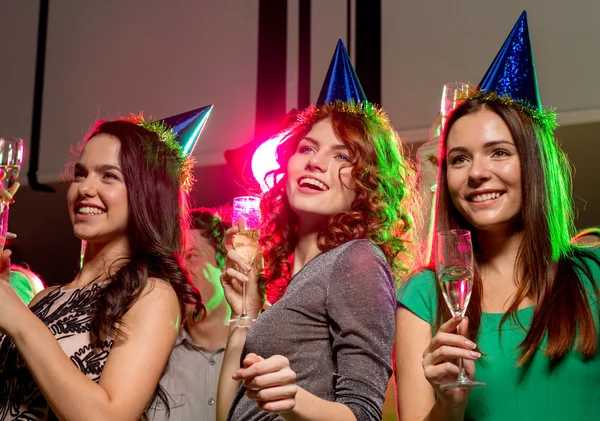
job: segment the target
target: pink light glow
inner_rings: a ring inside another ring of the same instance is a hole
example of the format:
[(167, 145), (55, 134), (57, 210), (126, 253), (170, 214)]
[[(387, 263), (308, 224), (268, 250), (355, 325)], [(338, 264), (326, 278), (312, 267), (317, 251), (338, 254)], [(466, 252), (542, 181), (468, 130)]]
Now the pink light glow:
[[(276, 158), (276, 150), (280, 140), (276, 138), (271, 138), (264, 142), (257, 148), (252, 157), (251, 164), (252, 173), (254, 177), (260, 185), (263, 192), (265, 192), (272, 188), (274, 184), (272, 175), (265, 180), (265, 176), (270, 172), (279, 168)], [(278, 182), (280, 177), (276, 178)]]

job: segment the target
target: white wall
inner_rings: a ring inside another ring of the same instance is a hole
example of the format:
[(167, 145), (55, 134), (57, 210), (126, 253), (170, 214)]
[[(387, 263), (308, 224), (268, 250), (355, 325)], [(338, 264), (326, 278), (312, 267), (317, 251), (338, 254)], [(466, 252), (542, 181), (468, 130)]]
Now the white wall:
[[(255, 118), (258, 18), (258, 0), (106, 0), (100, 1), (54, 0), (50, 4), (41, 150), (39, 177), (43, 182), (57, 179), (68, 155), (69, 146), (79, 141), (97, 117), (108, 118), (144, 110), (146, 116), (162, 118), (211, 103), (216, 106), (194, 155), (202, 165), (223, 163), (223, 151), (243, 144), (252, 138)], [(564, 2), (543, 0), (461, 1), (416, 1), (382, 0), (383, 102), (394, 124), (409, 141), (423, 141), (430, 122), (437, 112), (442, 83), (455, 80), (478, 82), (524, 7), (528, 10), (530, 27), (543, 104), (559, 108), (563, 124), (600, 121), (600, 97), (597, 86), (598, 82), (600, 27), (596, 21), (600, 13), (600, 2), (585, 0)], [(0, 135), (30, 136), (38, 10), (38, 0), (0, 0)], [(346, 0), (312, 0), (311, 99), (315, 102), (338, 37), (346, 41)], [(297, 0), (288, 0), (288, 107), (294, 106), (297, 80)]]
[[(42, 181), (55, 180), (68, 156), (69, 146), (82, 138), (96, 118), (109, 118), (143, 110), (146, 116), (162, 118), (212, 103), (216, 105), (195, 154), (199, 162), (221, 160), (224, 149), (239, 145), (250, 139), (254, 130), (258, 16), (258, 0), (222, 0), (216, 1), (112, 0), (94, 1), (63, 0), (50, 2), (41, 150), (39, 176)], [(37, 11), (28, 11), (37, 1), (11, 1), (9, 10), (3, 0), (0, 15), (9, 21), (20, 20), (28, 24), (11, 48), (2, 43), (2, 56), (35, 55), (35, 37), (37, 25)], [(0, 73), (1, 86), (24, 103), (31, 100), (33, 89), (33, 60), (29, 60), (24, 73), (15, 79), (12, 74)], [(15, 118), (4, 111), (0, 117), (0, 129), (29, 138), (31, 113), (30, 106), (10, 111), (24, 121), (11, 132), (9, 124)]]
[(552, 0), (512, 0), (492, 1), (470, 0), (444, 1), (414, 1), (382, 0), (383, 96), (382, 101), (395, 125), (400, 129), (425, 128), (436, 115), (443, 83), (453, 81), (469, 81), (477, 84), (483, 76), (523, 9), (527, 10), (531, 38), (542, 101), (545, 107), (555, 107), (562, 115), (562, 124), (581, 123), (600, 120), (599, 70), (600, 66), (600, 26), (597, 21), (600, 14), (600, 2), (587, 0), (556, 1)]
[[(31, 127), (31, 119), (33, 103), (38, 19), (39, 9), (37, 0), (0, 0), (0, 136), (11, 136), (24, 138), (26, 145), (25, 163), (29, 160), (28, 150)], [(26, 173), (27, 167), (22, 173)]]

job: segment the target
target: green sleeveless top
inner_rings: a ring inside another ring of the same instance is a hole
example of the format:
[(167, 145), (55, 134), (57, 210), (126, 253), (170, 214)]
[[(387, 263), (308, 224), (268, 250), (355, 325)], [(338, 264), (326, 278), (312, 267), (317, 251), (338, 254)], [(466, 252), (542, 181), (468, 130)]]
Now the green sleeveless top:
[[(518, 346), (526, 336), (526, 331), (510, 317), (503, 323), (501, 335), (499, 325), (502, 314), (483, 313), (476, 343), (485, 355), (475, 362), (476, 370), (476, 379), (487, 383), (486, 387), (475, 389), (471, 392), (464, 419), (482, 421), (529, 421), (546, 420), (567, 421), (600, 419), (600, 349), (592, 359), (586, 359), (576, 351), (570, 351), (560, 362), (551, 362), (540, 349), (534, 354), (526, 365), (520, 367), (516, 365), (519, 355)], [(396, 292), (400, 304), (434, 327), (437, 305), (434, 272), (425, 269), (412, 277)], [(600, 267), (592, 259), (582, 258), (582, 263), (588, 267), (592, 274), (592, 280), (579, 270), (577, 272), (589, 292), (588, 298), (592, 307), (599, 339), (600, 333), (598, 298), (595, 293), (592, 282), (600, 283)], [(525, 328), (529, 328), (533, 314), (533, 306), (517, 311), (517, 317)], [(594, 255), (600, 259), (600, 249), (593, 249)], [(545, 338), (541, 346), (545, 348), (546, 342)]]

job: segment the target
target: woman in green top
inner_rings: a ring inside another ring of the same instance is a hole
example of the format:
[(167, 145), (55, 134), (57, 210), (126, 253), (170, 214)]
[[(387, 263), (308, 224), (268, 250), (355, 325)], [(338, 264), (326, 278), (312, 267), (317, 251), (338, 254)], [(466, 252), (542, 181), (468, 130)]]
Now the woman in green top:
[[(479, 421), (534, 420), (588, 420), (600, 417), (600, 375), (598, 303), (598, 281), (600, 277), (600, 254), (596, 248), (581, 248), (570, 244), (573, 224), (568, 161), (553, 138), (554, 116), (540, 106), (531, 55), (528, 68), (523, 69), (515, 58), (510, 58), (518, 74), (496, 79), (496, 84), (490, 83), (490, 72), (507, 71), (506, 63), (494, 63), (480, 84), (447, 118), (442, 140), (438, 188), (437, 231), (460, 228), (472, 231), (476, 263), (473, 291), (465, 319), (451, 318), (431, 269), (425, 269), (408, 280), (398, 293), (396, 368), (399, 416), (402, 421), (425, 420), (475, 420)], [(487, 383), (487, 387), (471, 390), (441, 389), (439, 385), (455, 381), (458, 371), (456, 360), (463, 357), (468, 376)], [(503, 60), (503, 54), (521, 54), (530, 47), (514, 48), (515, 39), (509, 38), (496, 60)], [(533, 95), (525, 95), (531, 86), (519, 86), (511, 91), (505, 86), (522, 82), (523, 74), (533, 77)], [(527, 27), (522, 15), (514, 34), (529, 41)], [(465, 336), (455, 333), (460, 324)]]

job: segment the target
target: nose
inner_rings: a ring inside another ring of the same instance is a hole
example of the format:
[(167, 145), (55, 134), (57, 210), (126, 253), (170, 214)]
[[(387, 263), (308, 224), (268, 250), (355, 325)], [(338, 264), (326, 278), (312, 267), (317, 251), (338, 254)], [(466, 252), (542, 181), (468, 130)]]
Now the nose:
[(80, 195), (88, 197), (92, 197), (96, 195), (97, 194), (97, 190), (93, 177), (89, 176), (88, 176), (81, 182), (80, 182), (78, 190)]
[(490, 169), (487, 160), (477, 157), (473, 157), (471, 165), (469, 169), (469, 182), (472, 184), (480, 184), (490, 179), (491, 175)]
[(327, 157), (323, 154), (318, 152), (312, 155), (311, 154), (306, 166), (306, 170), (315, 170), (321, 172), (326, 172), (328, 168), (328, 161)]

